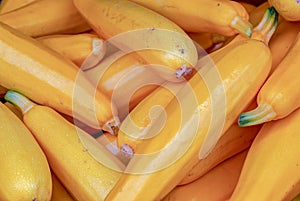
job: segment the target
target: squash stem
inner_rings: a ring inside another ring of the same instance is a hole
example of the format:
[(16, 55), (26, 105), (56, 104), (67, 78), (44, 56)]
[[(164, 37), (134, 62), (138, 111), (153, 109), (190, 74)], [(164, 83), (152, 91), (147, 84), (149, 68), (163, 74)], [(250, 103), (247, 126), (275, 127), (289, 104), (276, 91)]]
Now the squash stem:
[(267, 8), (260, 22), (253, 30), (252, 38), (255, 39), (264, 41), (267, 45), (269, 41), (274, 32), (275, 31), (278, 24), (278, 14), (274, 7), (270, 7), (268, 8)]
[(104, 56), (106, 52), (106, 49), (104, 41), (100, 39), (93, 39), (92, 42), (92, 53), (97, 56), (99, 56), (99, 61), (101, 61)]
[(123, 156), (124, 157), (128, 159), (129, 161), (134, 155), (134, 151), (132, 147), (130, 145), (126, 144), (122, 144), (120, 150), (120, 152)]
[(109, 133), (113, 135), (117, 135), (119, 130), (120, 122), (119, 118), (116, 117), (106, 123), (103, 127), (103, 130), (108, 132)]
[(252, 34), (252, 29), (253, 27), (251, 23), (247, 21), (246, 21), (240, 17), (238, 16), (237, 16), (231, 21), (230, 26), (230, 27), (236, 30), (243, 35), (248, 36), (246, 37), (250, 37)]
[(254, 125), (259, 124), (272, 120), (276, 115), (276, 114), (273, 109), (272, 106), (266, 103), (262, 103), (258, 105), (258, 107), (253, 110), (243, 113), (239, 116), (238, 123), (238, 125), (242, 127)]
[(32, 108), (35, 104), (36, 103), (34, 103), (26, 97), (20, 93), (16, 91), (10, 90), (4, 95), (5, 100), (11, 103), (15, 106), (21, 111), (23, 115)]
[(275, 21), (274, 19), (273, 25), (269, 31), (269, 32), (266, 33), (266, 39), (267, 43), (268, 43), (275, 31), (278, 25), (278, 13), (275, 9), (275, 13), (274, 17), (275, 15)]

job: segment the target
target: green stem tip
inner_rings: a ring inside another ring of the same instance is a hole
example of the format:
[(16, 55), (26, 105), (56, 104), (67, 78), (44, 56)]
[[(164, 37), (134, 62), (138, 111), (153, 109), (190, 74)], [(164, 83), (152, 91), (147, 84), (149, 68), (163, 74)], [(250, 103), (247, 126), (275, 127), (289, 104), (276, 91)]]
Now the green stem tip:
[(276, 29), (278, 24), (278, 13), (275, 9), (274, 7), (268, 7), (265, 11), (265, 12), (261, 20), (258, 25), (254, 28), (254, 30), (259, 32), (265, 37), (264, 41), (268, 43), (269, 41)]
[(10, 90), (8, 91), (7, 91), (4, 97), (6, 101), (10, 102), (18, 108), (19, 108), (22, 113), (23, 114), (24, 114), (34, 106), (35, 104), (25, 96), (18, 92), (16, 91)]
[(250, 37), (252, 35), (252, 31), (253, 27), (251, 23), (245, 20), (238, 16), (237, 16), (231, 21), (230, 26), (230, 27), (236, 30), (241, 34), (247, 37)]
[(269, 104), (263, 103), (261, 104), (259, 104), (258, 107), (253, 110), (243, 113), (239, 116), (238, 123), (238, 125), (242, 127), (254, 125), (261, 124), (265, 122), (270, 121), (275, 117), (276, 117), (276, 114), (273, 109)]

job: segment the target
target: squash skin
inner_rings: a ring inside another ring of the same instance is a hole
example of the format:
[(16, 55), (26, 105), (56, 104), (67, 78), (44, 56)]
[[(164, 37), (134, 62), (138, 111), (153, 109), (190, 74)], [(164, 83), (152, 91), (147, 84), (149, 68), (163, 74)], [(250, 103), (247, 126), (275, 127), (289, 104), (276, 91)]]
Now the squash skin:
[[(74, 0), (74, 5), (84, 17), (94, 31), (100, 36), (109, 41), (120, 49), (128, 53), (134, 51), (149, 64), (154, 64), (163, 65), (152, 69), (158, 74), (156, 75), (168, 80), (179, 82), (184, 78), (189, 79), (194, 72), (193, 66), (197, 61), (197, 51), (192, 40), (188, 36), (178, 25), (158, 13), (127, 0)], [(184, 65), (187, 68), (183, 74), (181, 69)], [(143, 39), (147, 36), (147, 40)]]
[[(107, 194), (121, 175), (119, 171), (111, 169), (102, 164), (94, 159), (92, 155), (88, 152), (85, 149), (77, 133), (77, 129), (73, 125), (69, 124), (61, 117), (57, 116), (56, 112), (49, 108), (45, 108), (37, 106), (26, 113), (24, 117), (24, 122), (37, 139), (48, 158), (50, 166), (57, 176), (61, 180), (63, 184), (72, 194), (77, 200), (104, 200)], [(40, 119), (45, 120), (46, 124), (40, 124)], [(56, 140), (52, 141), (48, 138), (54, 138), (55, 134), (57, 135)], [(60, 128), (60, 132), (56, 131), (54, 127)], [(111, 154), (104, 153), (109, 157), (113, 158)], [(45, 130), (49, 131), (47, 133), (43, 132)], [(83, 133), (84, 136), (89, 134)]]
[[(215, 0), (209, 1), (201, 0), (191, 1), (183, 3), (182, 1), (178, 0), (157, 1), (145, 0), (131, 0), (131, 1), (146, 7), (155, 11), (159, 13), (169, 19), (173, 21), (181, 27), (188, 32), (204, 32), (215, 33), (220, 34), (226, 36), (232, 36), (241, 33), (250, 36), (252, 27), (250, 23), (248, 23), (249, 16), (247, 11), (244, 6), (239, 3), (234, 1), (222, 0)], [(232, 27), (231, 24), (234, 18), (239, 19), (239, 21), (242, 21), (245, 27), (241, 30), (238, 30)]]
[[(37, 41), (0, 22), (0, 51), (3, 56), (0, 58), (1, 70), (7, 74), (1, 74), (0, 84), (8, 89), (12, 89), (20, 92), (36, 102), (42, 104), (47, 105), (54, 108), (61, 113), (66, 114), (75, 118), (92, 127), (98, 128), (100, 127), (108, 130), (108, 132), (113, 133), (112, 127), (117, 127), (118, 123), (117, 112), (113, 104), (108, 97), (98, 90), (94, 91), (97, 87), (92, 85), (87, 78), (83, 76), (79, 68), (59, 54)], [(95, 120), (95, 113), (97, 118)]]
[[(106, 200), (121, 200), (125, 197), (131, 200), (160, 200), (176, 186), (199, 160), (199, 151), (204, 143), (205, 134), (208, 132), (209, 128), (212, 106), (208, 103), (210, 102), (208, 89), (198, 76), (194, 77), (189, 80), (189, 84), (192, 86), (194, 91), (201, 92), (197, 97), (197, 101), (199, 105), (200, 118), (198, 125), (193, 125), (194, 115), (189, 116), (188, 120), (181, 121), (179, 108), (175, 100), (171, 101), (166, 108), (167, 116), (166, 123), (160, 132), (146, 145), (141, 147), (137, 152), (146, 154), (153, 153), (153, 147), (168, 145), (168, 152), (158, 152), (158, 156), (149, 160), (142, 161), (142, 157), (133, 156), (126, 169), (127, 174), (123, 174), (108, 196)], [(227, 130), (236, 119), (239, 113), (251, 100), (256, 94), (268, 75), (271, 65), (271, 54), (269, 48), (263, 43), (257, 40), (251, 39), (249, 40), (242, 40), (224, 48), (224, 55), (216, 64), (223, 81), (224, 81), (227, 101), (226, 108), (226, 120), (223, 126), (223, 131)], [(174, 125), (181, 122), (184, 126), (186, 132), (193, 127), (201, 125), (197, 131), (195, 137), (189, 147), (188, 151), (171, 165), (154, 172), (143, 174), (131, 174), (135, 170), (141, 170), (150, 171), (153, 166), (161, 167), (161, 163), (167, 161), (173, 160), (176, 156), (178, 149), (177, 143), (183, 143), (183, 139), (187, 143), (186, 135), (179, 137), (181, 134)], [(241, 88), (236, 83), (242, 81), (247, 84), (242, 88), (244, 92), (241, 92)], [(261, 51), (246, 51), (253, 48), (259, 48)], [(192, 110), (191, 108), (183, 108), (187, 111)], [(238, 65), (241, 70), (236, 70)], [(151, 135), (151, 129), (147, 132)], [(138, 166), (144, 163), (144, 167)], [(244, 80), (250, 78), (254, 80)]]
[(26, 126), (31, 132), (39, 144), (46, 156), (51, 169), (65, 187), (73, 196), (76, 200), (83, 201), (87, 200), (94, 201), (104, 200), (107, 194), (121, 175), (121, 172), (125, 167), (123, 163), (112, 154), (103, 146), (98, 143), (95, 139), (85, 132), (69, 122), (52, 108), (36, 104), (20, 93), (13, 91), (9, 91), (4, 98), (18, 107), (23, 114), (23, 121)]
[(0, 131), (1, 145), (0, 154), (1, 158), (0, 167), (1, 167), (0, 178), (1, 185), (0, 190), (0, 196), (1, 200), (14, 201), (35, 200), (50, 201), (52, 190), (52, 182), (50, 169), (46, 157), (41, 148), (28, 129), (20, 119), (6, 106), (0, 102)]
[(300, 46), (300, 33), (298, 33), (296, 38), (286, 55), (281, 61), (278, 65), (274, 71), (266, 81), (260, 90), (257, 96), (257, 102), (258, 106), (254, 109), (243, 113), (239, 116), (238, 123), (242, 126), (248, 126), (262, 123), (283, 118), (287, 116), (294, 111), (300, 107), (300, 93), (298, 89), (299, 83), (299, 79), (296, 77), (299, 73), (299, 64), (300, 60), (299, 56)]
[(276, 121), (265, 123), (252, 144), (250, 148), (246, 159), (237, 185), (231, 197), (230, 201), (248, 201), (252, 200), (261, 201), (288, 201), (293, 199), (300, 191), (299, 165), (299, 132), (300, 110), (298, 109), (286, 117)]

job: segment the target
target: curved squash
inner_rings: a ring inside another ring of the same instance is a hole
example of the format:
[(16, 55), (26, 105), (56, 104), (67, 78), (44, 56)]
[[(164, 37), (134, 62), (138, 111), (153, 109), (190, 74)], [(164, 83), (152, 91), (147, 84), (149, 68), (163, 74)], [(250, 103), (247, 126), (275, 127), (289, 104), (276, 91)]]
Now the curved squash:
[(134, 51), (149, 64), (156, 64), (160, 65), (153, 69), (160, 76), (166, 79), (178, 82), (185, 78), (189, 78), (194, 72), (194, 65), (197, 61), (197, 51), (192, 40), (188, 36), (178, 25), (159, 14), (151, 10), (127, 0), (74, 0), (74, 4), (96, 33), (123, 51), (127, 53)]
[(290, 201), (299, 193), (300, 187), (300, 179), (299, 174), (300, 168), (299, 164), (300, 160), (299, 142), (300, 138), (299, 132), (300, 108), (284, 118), (276, 121), (265, 123), (252, 144), (249, 150), (236, 187), (229, 201), (271, 201)]
[(260, 124), (268, 121), (280, 119), (285, 117), (295, 110), (300, 107), (300, 92), (298, 89), (299, 84), (299, 80), (297, 77), (300, 71), (299, 70), (300, 56), (299, 58), (300, 44), (300, 33), (298, 33), (297, 37), (293, 45), (287, 54), (280, 63), (264, 84), (260, 90), (257, 96), (257, 101), (258, 107), (253, 110), (246, 112), (242, 113), (239, 118), (238, 122), (240, 126), (248, 126), (256, 124)]
[(92, 85), (88, 79), (84, 77), (80, 70), (77, 66), (65, 59), (60, 55), (46, 46), (10, 27), (0, 22), (0, 54), (3, 55), (0, 59), (0, 70), (7, 73), (0, 75), (0, 84), (8, 89), (12, 89), (20, 92), (38, 103), (50, 106), (62, 113), (72, 116), (82, 122), (92, 127), (98, 128), (100, 127), (107, 130), (111, 133), (113, 133), (114, 128), (118, 126), (119, 122), (117, 118), (117, 112), (108, 97), (100, 91), (96, 90), (97, 86)]
[(6, 100), (14, 104), (22, 111), (24, 124), (28, 127), (40, 145), (47, 158), (51, 169), (60, 180), (67, 190), (73, 195), (76, 200), (103, 201), (120, 176), (122, 171), (126, 166), (121, 162), (103, 146), (102, 146), (91, 136), (67, 121), (61, 115), (51, 108), (36, 104), (19, 93), (10, 90), (5, 96)]
[(235, 1), (223, 0), (196, 0), (183, 2), (179, 0), (156, 1), (146, 0), (130, 0), (155, 11), (159, 13), (169, 19), (173, 21), (181, 27), (188, 32), (203, 32), (216, 33), (227, 36), (232, 36), (240, 33), (245, 35), (250, 36), (252, 32), (252, 25), (248, 21), (249, 16), (246, 9), (239, 3)]
[[(165, 124), (158, 133), (153, 132), (157, 130), (157, 122), (161, 122), (162, 118), (158, 118), (153, 127), (147, 130), (146, 134), (152, 135), (156, 134), (148, 143), (136, 150), (140, 153), (146, 154), (146, 158), (140, 155), (134, 155), (129, 162), (125, 170), (126, 174), (123, 174), (107, 197), (107, 201), (114, 200), (123, 200), (125, 196), (128, 200), (160, 200), (176, 186), (199, 160), (207, 156), (214, 144), (214, 137), (218, 138), (218, 129), (222, 128), (225, 132), (232, 125), (238, 116), (239, 112), (253, 99), (268, 75), (271, 67), (271, 54), (269, 49), (263, 42), (253, 39), (239, 41), (223, 49), (223, 55), (216, 63), (217, 68), (223, 84), (215, 86), (213, 92), (217, 92), (220, 96), (220, 86), (224, 86), (226, 101), (226, 110), (225, 117), (226, 121), (222, 124), (221, 110), (219, 110), (216, 119), (212, 121), (213, 110), (212, 101), (208, 88), (204, 81), (197, 76), (193, 76), (189, 81), (189, 86), (182, 88), (177, 95), (177, 99), (184, 97), (184, 103), (189, 103), (183, 108), (178, 107), (176, 98), (171, 101), (165, 109), (167, 116), (165, 120)], [(242, 87), (238, 86), (239, 82), (248, 83)], [(154, 148), (159, 146), (165, 147), (161, 150)], [(223, 100), (219, 95), (218, 104)], [(210, 128), (211, 121), (216, 124)], [(191, 88), (196, 94), (189, 93)], [(192, 101), (196, 101), (196, 106), (192, 104)], [(249, 49), (256, 49), (257, 51), (249, 51)], [(212, 76), (212, 74), (207, 73), (206, 76)], [(210, 136), (208, 142), (206, 136)], [(210, 130), (212, 135), (207, 134)]]
[(19, 118), (2, 103), (0, 101), (0, 138), (1, 142), (0, 155), (1, 156), (0, 165), (1, 170), (0, 173), (0, 200), (7, 200), (22, 201), (27, 200), (37, 200), (50, 201), (52, 190), (51, 172), (45, 155), (37, 142), (28, 129)]

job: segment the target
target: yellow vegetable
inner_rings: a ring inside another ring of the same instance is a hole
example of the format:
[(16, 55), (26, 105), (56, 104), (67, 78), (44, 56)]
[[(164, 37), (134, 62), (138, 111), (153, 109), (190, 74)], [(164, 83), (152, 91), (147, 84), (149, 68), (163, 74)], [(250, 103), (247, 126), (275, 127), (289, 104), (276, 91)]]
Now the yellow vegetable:
[(192, 75), (194, 70), (193, 66), (197, 61), (197, 51), (193, 42), (188, 36), (177, 24), (161, 15), (151, 10), (127, 0), (74, 0), (74, 4), (79, 11), (84, 17), (96, 33), (118, 48), (126, 53), (135, 52), (149, 64), (159, 65), (153, 68), (157, 75), (169, 80), (179, 82), (184, 78), (188, 78)]
[(295, 110), (300, 107), (300, 92), (298, 89), (300, 83), (297, 77), (300, 71), (299, 67), (300, 61), (299, 53), (300, 51), (300, 33), (298, 33), (297, 37), (289, 51), (264, 84), (260, 90), (257, 96), (257, 101), (258, 107), (250, 111), (242, 113), (239, 118), (238, 122), (240, 126), (248, 126), (256, 124), (260, 124), (268, 121), (280, 119), (285, 117)]
[(298, 109), (285, 118), (275, 121), (265, 123), (252, 144), (249, 150), (236, 187), (231, 197), (230, 201), (290, 201), (299, 193), (300, 185), (300, 178), (299, 174), (300, 168), (300, 158), (299, 143), (300, 137), (299, 132), (300, 110)]
[[(130, 155), (133, 153), (137, 153), (138, 147), (144, 147), (153, 136), (154, 131), (152, 130), (148, 135), (148, 129), (156, 125), (157, 129), (156, 132), (159, 132), (159, 130), (163, 124), (163, 121), (159, 122), (161, 112), (169, 103), (173, 99), (177, 99), (177, 92), (185, 85), (190, 83), (188, 82), (176, 83), (166, 82), (152, 92), (132, 110), (130, 112), (128, 116), (123, 120), (118, 133), (118, 146), (126, 153)], [(274, 30), (271, 25), (274, 23), (274, 15), (267, 10), (266, 15), (262, 20), (263, 23), (257, 28), (255, 28), (255, 32), (253, 33), (253, 37), (257, 37), (258, 40), (268, 41)], [(199, 66), (205, 64), (212, 67), (221, 60), (222, 60), (223, 56), (227, 54), (228, 50), (226, 50), (227, 46), (224, 47), (204, 57), (203, 61), (199, 59)], [(228, 46), (233, 45), (247, 39), (248, 38), (238, 35)], [(193, 83), (201, 82), (202, 78), (197, 74), (191, 79), (194, 79)], [(163, 148), (164, 144), (158, 143), (153, 148), (153, 150), (157, 150)], [(181, 107), (178, 99), (176, 104), (174, 100), (174, 106)], [(176, 126), (180, 126), (173, 123), (173, 129), (176, 130)], [(166, 137), (165, 139), (161, 141), (166, 141)], [(179, 113), (175, 115), (181, 115)]]
[(44, 153), (30, 132), (19, 118), (2, 103), (0, 101), (0, 142), (1, 140), (0, 149), (0, 158), (1, 156), (0, 165), (0, 200), (11, 201), (22, 201), (26, 200), (31, 201), (35, 200), (46, 201), (50, 201), (52, 190), (52, 183), (50, 169)]
[[(236, 123), (231, 126), (226, 132), (219, 140), (215, 147), (207, 158), (199, 161), (190, 171), (186, 176), (181, 182), (181, 184), (188, 183), (200, 177), (213, 166), (217, 164), (220, 161), (234, 153), (234, 151), (237, 151), (246, 146), (250, 146), (254, 138), (259, 130), (261, 125), (252, 126), (250, 130), (245, 130)], [(271, 24), (275, 23), (276, 25), (276, 20), (268, 18), (262, 17), (261, 21), (266, 23), (264, 24), (259, 23), (258, 22), (259, 26), (254, 28), (253, 35), (252, 37), (257, 37), (261, 40), (267, 42), (272, 40), (274, 34), (277, 32), (277, 28), (274, 33), (274, 27), (270, 29)], [(251, 110), (257, 106), (255, 97), (249, 105), (246, 110)], [(233, 43), (239, 40), (244, 40), (240, 37), (236, 37), (230, 42)], [(264, 13), (268, 15), (268, 10)], [(234, 142), (234, 145), (230, 143)], [(272, 49), (270, 53), (272, 54)], [(209, 163), (209, 165), (206, 164)]]
[(235, 1), (223, 0), (196, 0), (183, 2), (179, 0), (151, 1), (152, 0), (130, 0), (155, 11), (173, 21), (181, 27), (186, 31), (191, 32), (203, 32), (216, 33), (227, 36), (231, 36), (240, 33), (245, 35), (250, 36), (252, 32), (252, 25), (248, 21), (249, 17), (247, 11), (244, 6), (239, 3)]
[(92, 137), (66, 120), (54, 110), (47, 106), (37, 105), (19, 93), (10, 90), (4, 97), (18, 107), (23, 112), (23, 120), (25, 124), (30, 130), (40, 145), (47, 157), (50, 167), (66, 188), (78, 201), (95, 201), (104, 200), (106, 196), (120, 176), (122, 170), (126, 167), (120, 161), (103, 146), (102, 146)]
[(37, 41), (0, 22), (0, 53), (2, 56), (0, 59), (0, 69), (3, 72), (0, 76), (0, 84), (8, 89), (16, 90), (22, 93), (38, 103), (52, 107), (58, 111), (73, 117), (92, 127), (107, 129), (111, 134), (118, 125), (117, 112), (108, 97), (100, 91), (96, 90), (97, 86), (92, 85), (88, 79), (84, 77), (79, 68), (74, 64), (70, 62), (56, 52)]
[[(209, 66), (202, 66), (204, 78), (200, 80), (199, 76), (193, 76), (183, 88), (177, 93), (176, 97), (165, 108), (165, 115), (159, 115), (152, 127), (146, 129), (145, 133), (147, 137), (151, 137), (145, 145), (139, 147), (135, 152), (142, 153), (145, 155), (137, 154), (133, 155), (120, 179), (108, 195), (106, 201), (114, 201), (127, 199), (132, 201), (143, 200), (147, 201), (160, 200), (170, 192), (199, 161), (207, 156), (219, 138), (234, 122), (238, 116), (240, 111), (250, 103), (267, 77), (271, 67), (271, 54), (267, 45), (262, 41), (255, 39), (245, 39), (226, 46), (218, 56), (219, 58), (215, 64), (216, 68)], [(219, 84), (213, 75), (217, 72), (213, 70), (217, 70), (220, 80)], [(275, 19), (277, 14), (271, 9), (270, 13)], [(164, 123), (158, 132), (157, 123)], [(155, 150), (155, 147), (164, 147), (161, 149)], [(209, 84), (204, 81), (213, 81), (214, 82)], [(179, 108), (178, 102), (182, 101)]]

